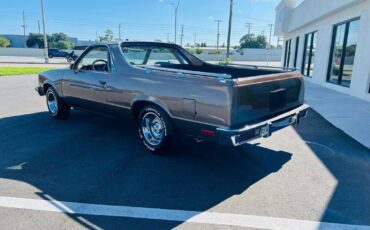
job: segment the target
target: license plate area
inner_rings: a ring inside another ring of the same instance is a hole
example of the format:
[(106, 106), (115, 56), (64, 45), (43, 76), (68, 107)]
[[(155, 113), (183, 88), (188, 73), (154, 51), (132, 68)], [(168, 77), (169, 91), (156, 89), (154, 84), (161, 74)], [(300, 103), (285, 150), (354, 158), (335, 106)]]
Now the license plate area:
[(256, 138), (263, 137), (267, 137), (271, 135), (270, 129), (270, 125), (269, 124), (265, 124), (267, 125), (260, 126), (250, 130), (244, 132), (236, 137), (236, 139), (235, 139), (238, 144), (241, 144)]

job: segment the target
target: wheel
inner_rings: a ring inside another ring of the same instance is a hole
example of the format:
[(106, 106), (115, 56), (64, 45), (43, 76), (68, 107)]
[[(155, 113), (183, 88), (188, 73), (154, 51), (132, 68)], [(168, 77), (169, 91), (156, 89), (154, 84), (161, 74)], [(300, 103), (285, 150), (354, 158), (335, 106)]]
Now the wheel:
[(70, 64), (73, 60), (73, 58), (69, 56), (68, 58), (67, 56), (67, 60)]
[(48, 55), (49, 58), (53, 58), (53, 55)]
[(152, 152), (158, 154), (164, 154), (168, 150), (169, 150), (173, 143), (173, 129), (171, 121), (168, 115), (161, 109), (155, 106), (150, 105), (143, 108), (140, 113), (137, 120), (138, 124), (138, 128), (139, 136), (142, 142), (147, 149)]
[(46, 100), (48, 109), (52, 117), (56, 119), (65, 119), (69, 116), (70, 112), (70, 106), (67, 105), (58, 95), (55, 90), (51, 87), (49, 87), (46, 92)]

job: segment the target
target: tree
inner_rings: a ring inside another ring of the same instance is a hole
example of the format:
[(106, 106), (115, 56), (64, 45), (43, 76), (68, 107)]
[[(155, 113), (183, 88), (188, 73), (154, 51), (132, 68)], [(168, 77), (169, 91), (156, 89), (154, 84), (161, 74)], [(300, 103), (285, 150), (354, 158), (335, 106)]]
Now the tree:
[(267, 44), (266, 37), (262, 35), (258, 35), (256, 40), (257, 40), (258, 49), (259, 48), (266, 48), (267, 46)]
[(6, 37), (0, 36), (0, 47), (4, 48), (9, 46), (12, 44), (10, 42)]
[(104, 33), (106, 34), (103, 36), (99, 36), (98, 38), (100, 42), (104, 41), (109, 42), (107, 41), (112, 41), (114, 37), (113, 35), (113, 31), (109, 29), (107, 29)]
[(62, 49), (71, 49), (73, 48), (73, 44), (71, 42), (67, 41), (60, 41), (56, 42), (52, 42), (51, 44), (51, 47)]
[[(44, 38), (42, 34), (36, 33), (30, 33), (26, 42), (27, 47), (33, 47), (37, 46), (39, 48), (43, 48), (44, 46)], [(50, 36), (47, 36), (48, 43), (49, 42), (53, 41), (52, 40)]]
[[(71, 49), (74, 45), (68, 40), (68, 36), (66, 34), (62, 33), (55, 33), (50, 36), (48, 35), (47, 34), (47, 38), (49, 46), (50, 47), (62, 49)], [(30, 33), (26, 42), (28, 48), (29, 47), (34, 47), (43, 48), (44, 46), (44, 38), (42, 34), (36, 33)]]
[(68, 41), (68, 37), (65, 33), (59, 32), (61, 33), (53, 33), (51, 36), (52, 41), (55, 42), (64, 41)]
[(254, 34), (247, 34), (242, 37), (240, 41), (240, 47), (243, 48), (253, 48), (262, 49), (266, 48), (267, 43), (266, 38), (266, 37), (262, 35), (258, 35), (256, 38)]

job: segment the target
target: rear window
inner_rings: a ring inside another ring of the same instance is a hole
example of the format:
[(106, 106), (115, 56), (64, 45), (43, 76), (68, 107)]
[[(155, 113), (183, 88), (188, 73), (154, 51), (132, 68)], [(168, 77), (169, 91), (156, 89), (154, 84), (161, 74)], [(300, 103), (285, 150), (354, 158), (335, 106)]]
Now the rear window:
[(133, 47), (122, 47), (122, 49), (124, 56), (129, 63), (133, 65), (140, 65), (159, 66), (169, 64), (177, 65), (178, 64), (189, 64), (187, 60), (179, 53), (174, 49), (170, 48), (158, 47)]

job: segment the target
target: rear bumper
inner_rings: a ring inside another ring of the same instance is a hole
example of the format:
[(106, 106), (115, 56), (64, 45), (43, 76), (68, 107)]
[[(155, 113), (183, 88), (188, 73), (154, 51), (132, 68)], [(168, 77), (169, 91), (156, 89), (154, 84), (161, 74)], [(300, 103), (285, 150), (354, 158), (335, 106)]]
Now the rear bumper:
[(287, 112), (279, 115), (273, 118), (254, 124), (250, 124), (238, 129), (220, 128), (216, 128), (217, 135), (219, 139), (220, 144), (238, 146), (248, 142), (254, 139), (262, 137), (265, 138), (270, 137), (272, 133), (281, 129), (288, 126), (295, 125), (299, 123), (300, 119), (304, 118), (307, 114), (308, 109), (311, 108), (307, 104), (303, 104), (303, 105), (297, 108)]
[(43, 87), (39, 86), (35, 88), (35, 92), (36, 90), (40, 96), (44, 96), (45, 94), (44, 89), (43, 91)]

